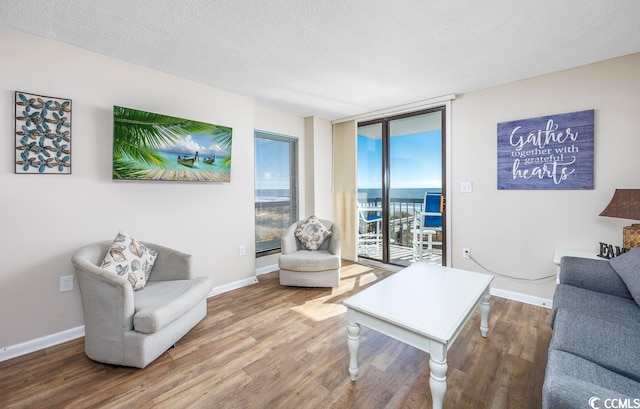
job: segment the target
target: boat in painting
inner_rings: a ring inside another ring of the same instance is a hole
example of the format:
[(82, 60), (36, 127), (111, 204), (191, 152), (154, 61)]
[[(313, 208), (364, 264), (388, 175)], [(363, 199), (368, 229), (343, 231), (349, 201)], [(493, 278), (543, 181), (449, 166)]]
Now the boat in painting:
[(190, 157), (192, 158), (182, 158), (177, 160), (179, 164), (190, 167), (193, 167), (195, 162), (195, 157)]

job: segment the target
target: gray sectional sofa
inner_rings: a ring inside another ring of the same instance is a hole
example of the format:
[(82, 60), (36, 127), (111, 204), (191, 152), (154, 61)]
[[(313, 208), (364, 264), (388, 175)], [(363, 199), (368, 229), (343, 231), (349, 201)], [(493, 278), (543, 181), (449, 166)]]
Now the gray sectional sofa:
[(563, 257), (561, 261), (560, 282), (554, 295), (551, 322), (553, 333), (550, 345), (543, 389), (543, 409), (599, 408), (614, 407), (640, 408), (640, 247), (609, 260), (597, 260), (573, 257)]

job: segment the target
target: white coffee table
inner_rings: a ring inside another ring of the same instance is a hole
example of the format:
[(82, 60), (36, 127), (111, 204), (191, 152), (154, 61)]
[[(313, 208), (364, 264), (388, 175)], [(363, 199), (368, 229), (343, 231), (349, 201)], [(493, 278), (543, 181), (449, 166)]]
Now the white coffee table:
[(480, 332), (485, 338), (488, 331), (488, 318), (490, 307), (490, 284), (494, 276), (418, 262), (404, 269), (345, 300), (348, 324), (348, 346), (350, 354), (349, 370), (352, 381), (355, 381), (358, 373), (358, 353), (360, 341), (360, 325), (363, 325), (417, 348), (430, 354), (430, 380), (433, 408), (441, 409), (446, 389), (446, 373), (448, 368), (446, 358), (448, 350), (476, 308), (480, 304), (481, 317)]

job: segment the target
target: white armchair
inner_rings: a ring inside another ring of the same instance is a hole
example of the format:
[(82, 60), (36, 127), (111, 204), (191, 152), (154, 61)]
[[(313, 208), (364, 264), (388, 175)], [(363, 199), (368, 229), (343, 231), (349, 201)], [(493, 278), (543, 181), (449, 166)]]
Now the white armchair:
[(337, 287), (340, 283), (340, 269), (341, 265), (340, 250), (340, 229), (338, 225), (328, 220), (318, 219), (331, 232), (331, 236), (327, 238), (317, 250), (307, 250), (304, 246), (295, 236), (295, 231), (305, 220), (298, 221), (290, 226), (281, 239), (282, 250), (278, 262), (280, 270), (280, 284), (287, 286), (312, 287)]
[(96, 361), (111, 364), (144, 368), (171, 347), (205, 317), (207, 309), (206, 297), (214, 285), (210, 277), (191, 277), (191, 255), (149, 242), (149, 247), (157, 251), (158, 255), (146, 286), (141, 290), (135, 292), (126, 277), (115, 274), (99, 267), (112, 242), (106, 241), (88, 245), (76, 251), (72, 257), (83, 303), (85, 330), (85, 351), (88, 357)]

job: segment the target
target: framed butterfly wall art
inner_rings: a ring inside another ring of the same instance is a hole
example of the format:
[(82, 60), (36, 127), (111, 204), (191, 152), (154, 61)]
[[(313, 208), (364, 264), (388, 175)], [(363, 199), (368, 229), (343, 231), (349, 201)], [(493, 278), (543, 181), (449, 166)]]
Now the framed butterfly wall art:
[(15, 95), (15, 174), (71, 174), (71, 100), (60, 98), (37, 95), (16, 90)]

